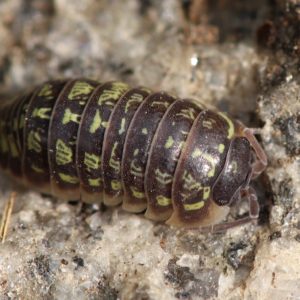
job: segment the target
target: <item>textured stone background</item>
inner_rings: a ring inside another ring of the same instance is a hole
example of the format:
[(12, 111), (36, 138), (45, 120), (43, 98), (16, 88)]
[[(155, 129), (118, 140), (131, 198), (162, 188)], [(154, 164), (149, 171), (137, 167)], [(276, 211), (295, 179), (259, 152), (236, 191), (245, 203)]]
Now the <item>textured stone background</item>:
[[(72, 0), (1, 0), (0, 5), (0, 96), (3, 101), (16, 93), (50, 78), (85, 76), (102, 80), (121, 79), (133, 85), (145, 85), (157, 90), (162, 89), (183, 96), (191, 96), (225, 111), (242, 120), (248, 125), (263, 128), (261, 139), (269, 159), (269, 167), (255, 184), (262, 207), (260, 226), (248, 225), (215, 235), (175, 229), (146, 220), (142, 215), (132, 215), (117, 209), (108, 209), (64, 203), (31, 191), (23, 191), (6, 178), (0, 176), (0, 213), (11, 190), (19, 191), (6, 242), (0, 246), (0, 299), (250, 299), (300, 299), (300, 76), (300, 0), (251, 1), (209, 0), (121, 0)], [(198, 64), (192, 67), (191, 58), (197, 58)], [(244, 212), (243, 206), (237, 213)]]

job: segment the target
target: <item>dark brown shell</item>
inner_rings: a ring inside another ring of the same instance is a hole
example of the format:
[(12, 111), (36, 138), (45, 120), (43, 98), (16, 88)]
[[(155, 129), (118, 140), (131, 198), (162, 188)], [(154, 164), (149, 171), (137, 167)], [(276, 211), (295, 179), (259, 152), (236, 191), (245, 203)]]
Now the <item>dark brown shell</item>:
[(176, 98), (164, 92), (153, 93), (144, 88), (132, 88), (121, 82), (100, 83), (89, 79), (48, 81), (0, 110), (0, 167), (27, 185), (66, 200), (80, 199), (86, 202), (98, 203), (103, 202), (107, 205), (116, 205), (121, 203), (124, 209), (131, 212), (140, 212), (146, 210), (146, 217), (155, 220), (166, 221), (170, 224), (181, 226), (199, 226), (210, 225), (220, 222), (228, 212), (228, 204), (239, 189), (247, 187), (252, 170), (253, 150), (247, 138), (243, 136), (243, 126), (222, 113), (209, 110), (190, 100)]

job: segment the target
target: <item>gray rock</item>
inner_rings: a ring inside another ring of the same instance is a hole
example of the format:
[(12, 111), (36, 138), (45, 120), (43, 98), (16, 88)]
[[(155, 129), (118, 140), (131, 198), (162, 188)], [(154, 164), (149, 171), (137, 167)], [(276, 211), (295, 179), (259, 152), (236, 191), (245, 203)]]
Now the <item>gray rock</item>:
[[(265, 1), (222, 1), (128, 0), (124, 1), (4, 0), (0, 4), (0, 94), (3, 101), (15, 93), (49, 78), (84, 76), (102, 80), (119, 79), (134, 85), (144, 85), (157, 90), (166, 90), (182, 97), (191, 97), (229, 113), (251, 127), (262, 127), (261, 141), (268, 155), (269, 165), (264, 175), (254, 182), (262, 208), (260, 225), (256, 226), (250, 224), (217, 234), (204, 234), (197, 231), (179, 230), (147, 220), (143, 216), (126, 213), (119, 208), (112, 209), (65, 203), (19, 187), (10, 179), (1, 174), (0, 187), (0, 213), (11, 191), (18, 191), (7, 238), (0, 248), (0, 299), (239, 299), (300, 299), (300, 175), (299, 156), (300, 152), (299, 19), (299, 0), (276, 1), (272, 7)], [(246, 210), (242, 205), (235, 213), (240, 214)]]

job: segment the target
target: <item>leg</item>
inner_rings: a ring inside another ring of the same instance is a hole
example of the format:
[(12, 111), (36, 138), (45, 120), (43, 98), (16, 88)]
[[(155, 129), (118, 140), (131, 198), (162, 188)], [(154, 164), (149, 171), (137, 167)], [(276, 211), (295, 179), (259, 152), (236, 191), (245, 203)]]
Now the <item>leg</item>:
[(249, 207), (249, 211), (248, 215), (242, 218), (229, 222), (208, 226), (207, 226), (200, 228), (194, 228), (196, 231), (196, 229), (200, 230), (200, 232), (206, 233), (208, 232), (213, 233), (225, 231), (228, 229), (236, 227), (251, 222), (256, 226), (259, 215), (259, 204), (257, 198), (257, 196), (255, 190), (251, 187), (246, 188), (248, 189), (243, 189), (240, 193), (246, 197), (248, 201)]
[(255, 134), (260, 133), (261, 129), (256, 129), (244, 128), (243, 131), (243, 136), (247, 138), (254, 150), (257, 157), (257, 158), (252, 165), (252, 179), (257, 177), (259, 174), (263, 172), (267, 165), (267, 157), (264, 151), (256, 139), (254, 135)]

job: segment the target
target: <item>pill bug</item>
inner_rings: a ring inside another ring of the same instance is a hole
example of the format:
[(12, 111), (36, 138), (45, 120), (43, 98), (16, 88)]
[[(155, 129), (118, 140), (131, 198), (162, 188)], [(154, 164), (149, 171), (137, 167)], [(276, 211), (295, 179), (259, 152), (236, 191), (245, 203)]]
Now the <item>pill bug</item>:
[[(224, 113), (208, 109), (193, 100), (177, 98), (165, 92), (152, 92), (144, 87), (130, 88), (127, 84), (116, 81), (101, 83), (91, 80), (90, 79), (55, 80), (44, 83), (0, 109), (0, 167), (6, 172), (25, 185), (65, 200), (79, 199), (89, 203), (101, 203), (110, 206), (121, 204), (126, 211), (137, 213), (144, 211), (147, 218), (158, 221), (165, 221), (171, 225), (185, 227), (199, 227), (218, 226), (223, 229), (257, 219), (259, 211), (257, 199), (254, 189), (250, 187), (250, 181), (265, 169), (267, 162), (266, 155), (254, 136), (255, 131), (246, 127), (240, 122), (232, 119)], [(219, 224), (227, 215), (231, 206), (242, 196), (248, 197), (249, 205), (249, 213), (246, 217), (230, 222)]]

